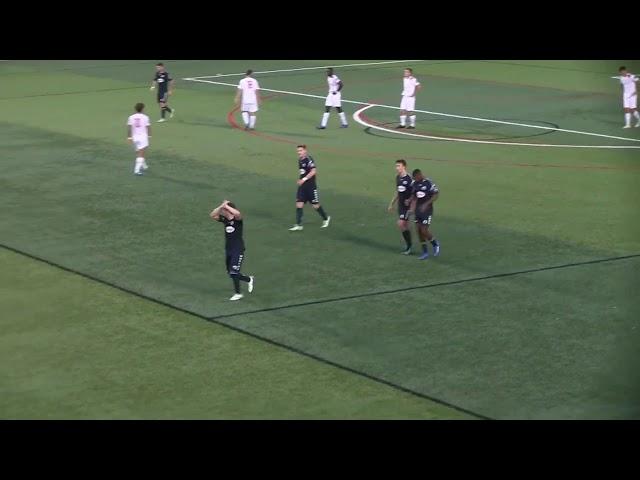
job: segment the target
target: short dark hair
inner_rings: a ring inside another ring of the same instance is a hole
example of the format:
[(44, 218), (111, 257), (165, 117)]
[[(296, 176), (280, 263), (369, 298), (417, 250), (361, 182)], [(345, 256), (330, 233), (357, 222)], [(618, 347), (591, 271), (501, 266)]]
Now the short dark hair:
[(396, 160), (395, 164), (400, 164), (404, 166), (405, 168), (407, 164), (405, 160), (404, 159), (403, 159)]
[(253, 70), (252, 69), (248, 69), (246, 72), (246, 74), (247, 76), (252, 74), (253, 72)]
[(411, 72), (412, 74), (413, 72), (412, 68), (406, 67), (405, 70), (407, 70)]
[(626, 70), (626, 66), (620, 66), (619, 69), (619, 71)]
[(160, 62), (155, 65), (157, 66), (163, 66), (165, 65), (161, 62)]
[(307, 148), (308, 147), (304, 144), (300, 144), (302, 145), (297, 145), (297, 148), (302, 148), (306, 150)]
[(136, 112), (140, 113), (141, 112), (142, 112), (145, 106), (144, 103), (137, 103), (134, 108), (135, 108)]
[(415, 169), (414, 171), (413, 169), (412, 176), (415, 176), (419, 174), (423, 174), (422, 173), (420, 169)]

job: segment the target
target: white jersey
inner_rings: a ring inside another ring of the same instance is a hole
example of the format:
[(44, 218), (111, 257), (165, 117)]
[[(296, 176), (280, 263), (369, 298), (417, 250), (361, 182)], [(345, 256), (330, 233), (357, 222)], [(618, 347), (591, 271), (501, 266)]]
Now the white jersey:
[(256, 93), (260, 88), (258, 82), (254, 79), (250, 77), (246, 77), (241, 80), (238, 85), (238, 89), (242, 91), (242, 104), (257, 104), (257, 97)]
[(414, 76), (410, 76), (408, 77), (403, 77), (403, 87), (402, 96), (414, 96), (416, 92), (416, 87), (421, 84)]
[(327, 78), (328, 87), (329, 91), (329, 94), (331, 94), (338, 91), (341, 82), (338, 76), (334, 74), (335, 75), (329, 76)]
[(636, 83), (639, 79), (636, 75), (628, 74), (627, 75), (619, 77), (621, 83), (623, 87), (623, 93), (624, 97), (628, 97), (632, 95), (637, 92), (636, 87)]
[(131, 136), (134, 138), (148, 138), (147, 128), (151, 124), (148, 116), (142, 113), (136, 113), (130, 116), (129, 116), (127, 124), (131, 127)]

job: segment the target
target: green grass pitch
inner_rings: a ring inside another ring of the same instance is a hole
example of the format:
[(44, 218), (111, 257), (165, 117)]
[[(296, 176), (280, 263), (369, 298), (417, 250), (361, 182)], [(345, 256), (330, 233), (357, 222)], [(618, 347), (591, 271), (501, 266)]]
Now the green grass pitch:
[[(134, 154), (127, 143), (125, 123), (135, 103), (143, 100), (153, 121), (160, 117), (153, 93), (148, 90), (156, 61), (0, 61), (0, 266), (0, 418), (216, 418), (617, 419), (640, 418), (640, 314), (637, 285), (640, 278), (639, 196), (640, 150), (640, 129), (623, 130), (620, 84), (610, 78), (624, 62), (632, 72), (640, 71), (638, 61), (407, 61), (423, 85), (416, 108), (448, 115), (419, 113), (415, 134), (494, 143), (431, 140), (392, 132), (399, 106), (403, 63), (339, 66), (383, 60), (164, 61), (178, 83), (170, 102), (177, 116), (162, 124), (153, 123), (148, 175), (132, 176)], [(420, 167), (441, 188), (431, 229), (442, 244), (442, 256), (424, 261), (399, 255), (403, 241), (386, 207), (393, 193), (394, 160), (405, 157), (410, 170)], [(256, 290), (239, 302), (228, 302), (233, 287), (224, 270), (223, 229), (207, 215), (223, 198), (232, 199), (245, 214), (246, 273), (256, 275)], [(321, 218), (306, 206), (303, 232), (288, 232), (295, 219), (296, 144), (305, 143), (318, 165), (320, 200), (333, 219), (329, 229), (320, 229)], [(254, 133), (232, 127), (242, 121), (233, 106), (234, 87), (184, 79), (198, 77), (215, 82), (235, 84), (244, 69), (288, 71), (257, 74), (265, 97)], [(355, 122), (351, 115), (366, 104), (344, 103), (351, 127), (341, 130), (333, 112), (327, 130), (315, 130), (322, 116), (326, 83), (323, 69), (298, 69), (333, 64), (344, 83), (343, 99), (376, 104), (362, 118), (370, 127)], [(495, 123), (458, 117), (476, 117), (507, 122)]]

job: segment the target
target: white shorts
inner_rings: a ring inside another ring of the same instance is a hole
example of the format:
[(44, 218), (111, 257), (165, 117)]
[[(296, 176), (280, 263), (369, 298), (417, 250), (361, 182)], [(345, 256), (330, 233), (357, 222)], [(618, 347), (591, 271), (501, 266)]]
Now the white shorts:
[(330, 93), (328, 94), (325, 102), (325, 106), (328, 107), (341, 107), (341, 92), (338, 92), (334, 94)]
[(413, 112), (415, 109), (415, 102), (416, 98), (415, 97), (403, 96), (401, 101), (400, 108), (403, 110)]
[(149, 145), (149, 141), (148, 137), (133, 137), (132, 141), (135, 151), (138, 151), (148, 147)]
[(623, 99), (623, 108), (634, 109), (638, 108), (637, 107), (637, 95), (633, 95), (635, 96), (624, 96)]
[(258, 105), (255, 103), (242, 103), (241, 110), (243, 112), (256, 113), (258, 110)]

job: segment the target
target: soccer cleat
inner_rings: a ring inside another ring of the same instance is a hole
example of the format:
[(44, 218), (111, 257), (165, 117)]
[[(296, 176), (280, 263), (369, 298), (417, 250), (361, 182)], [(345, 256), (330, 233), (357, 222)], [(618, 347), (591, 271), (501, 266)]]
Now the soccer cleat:
[(299, 231), (303, 230), (303, 226), (301, 225), (295, 225), (288, 230), (290, 231)]
[(421, 260), (423, 260), (428, 259), (429, 255), (428, 251), (426, 251), (418, 258)]
[(626, 125), (622, 128), (625, 129), (631, 128), (631, 125)]
[(348, 128), (348, 124), (343, 124), (339, 127), (342, 128)]
[(640, 121), (638, 121), (634, 127), (636, 128), (640, 127)]
[(411, 255), (412, 251), (411, 247), (410, 247), (406, 249), (401, 252), (400, 253), (404, 255)]
[(142, 165), (142, 169), (146, 171), (149, 168), (147, 164), (146, 163)]
[(415, 129), (415, 126), (411, 125), (406, 127), (408, 129)]
[(175, 113), (175, 108), (173, 108), (170, 114), (170, 118), (173, 118)]
[(315, 127), (318, 129), (326, 129), (326, 127), (324, 126), (320, 126), (322, 125)]
[(439, 244), (435, 246), (434, 247), (433, 256), (436, 257), (439, 255), (440, 251), (440, 246)]
[(166, 119), (162, 118), (158, 120), (157, 123), (161, 123), (166, 122)]
[(235, 301), (239, 300), (243, 298), (243, 295), (239, 293), (235, 293), (229, 300), (231, 301)]
[(404, 125), (399, 125), (395, 127), (397, 128), (395, 129), (403, 129), (407, 127)]
[(250, 276), (250, 280), (248, 283), (248, 292), (251, 294), (254, 288), (254, 276)]
[(134, 175), (142, 176), (144, 174), (140, 171), (136, 172), (134, 172)]
[(324, 220), (322, 225), (321, 228), (327, 228), (329, 226), (331, 218), (331, 216), (328, 216), (326, 220)]

